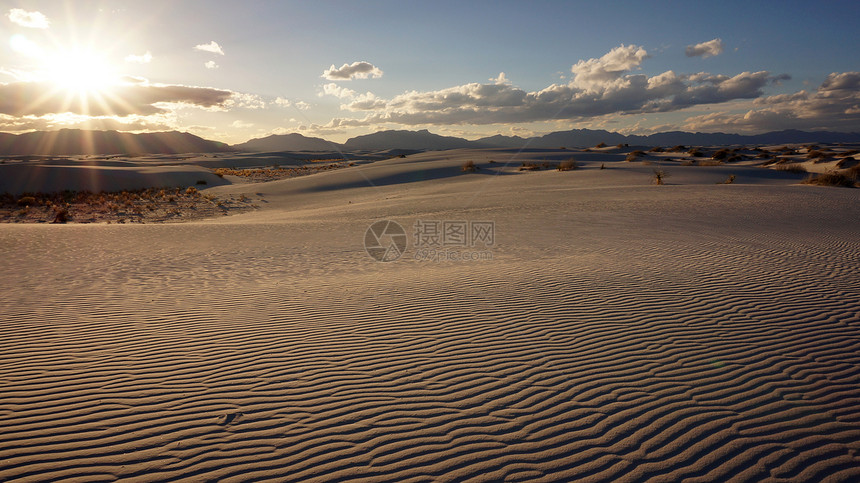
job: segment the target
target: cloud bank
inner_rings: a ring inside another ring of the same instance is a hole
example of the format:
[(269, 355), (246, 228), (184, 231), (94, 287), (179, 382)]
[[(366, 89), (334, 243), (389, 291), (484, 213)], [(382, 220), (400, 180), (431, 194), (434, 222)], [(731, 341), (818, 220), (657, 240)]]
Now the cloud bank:
[(322, 77), (331, 80), (345, 80), (373, 78), (377, 78), (382, 77), (383, 71), (370, 63), (365, 61), (361, 61), (350, 64), (343, 64), (340, 68), (336, 68), (334, 64), (327, 70), (323, 72)]
[(127, 83), (116, 86), (99, 94), (80, 95), (59, 89), (53, 84), (42, 82), (17, 82), (0, 85), (0, 114), (17, 117), (38, 116), (67, 113), (92, 116), (144, 116), (168, 113), (170, 105), (211, 109), (224, 109), (234, 105), (241, 105), (244, 101), (236, 98), (240, 95), (231, 91), (212, 88), (175, 85), (149, 84), (144, 79), (129, 78)]
[(579, 61), (570, 68), (574, 78), (566, 84), (554, 84), (537, 91), (526, 91), (515, 86), (501, 75), (491, 83), (473, 83), (427, 92), (409, 91), (388, 100), (378, 98), (371, 93), (362, 94), (331, 84), (325, 85), (323, 93), (350, 101), (341, 105), (342, 110), (366, 112), (364, 119), (333, 119), (328, 126), (354, 127), (388, 123), (408, 125), (446, 124), (488, 124), (562, 120), (580, 121), (613, 114), (621, 115), (670, 112), (691, 107), (722, 103), (742, 99), (755, 99), (764, 95), (764, 88), (789, 77), (782, 75), (772, 75), (767, 71), (745, 72), (732, 76), (705, 73), (679, 74), (670, 70), (654, 76), (634, 73), (649, 56), (644, 47), (620, 45), (601, 57)]
[(723, 52), (723, 46), (722, 41), (719, 37), (715, 39), (701, 43), (687, 46), (685, 53), (687, 57), (699, 57), (706, 58), (719, 55)]
[(23, 27), (31, 28), (46, 29), (50, 27), (50, 22), (46, 16), (40, 12), (36, 11), (28, 11), (18, 8), (13, 8), (8, 12), (7, 16), (11, 22)]

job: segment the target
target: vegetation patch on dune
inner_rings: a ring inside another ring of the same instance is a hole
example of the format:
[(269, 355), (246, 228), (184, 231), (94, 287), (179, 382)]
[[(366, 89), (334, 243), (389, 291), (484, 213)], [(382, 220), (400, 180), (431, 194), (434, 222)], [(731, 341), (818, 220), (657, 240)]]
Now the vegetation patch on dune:
[(212, 171), (217, 175), (222, 176), (229, 175), (238, 176), (253, 182), (265, 182), (314, 174), (319, 172), (337, 169), (347, 166), (342, 163), (330, 163), (330, 164), (295, 166), (290, 166), (286, 167), (276, 166), (260, 168), (217, 168)]
[(0, 222), (13, 223), (64, 223), (68, 222), (91, 223), (140, 223), (182, 221), (205, 218), (248, 211), (257, 207), (251, 200), (243, 195), (239, 197), (217, 197), (200, 192), (195, 186), (184, 188), (127, 190), (114, 192), (62, 191), (57, 193), (30, 193), (19, 196), (0, 194)]

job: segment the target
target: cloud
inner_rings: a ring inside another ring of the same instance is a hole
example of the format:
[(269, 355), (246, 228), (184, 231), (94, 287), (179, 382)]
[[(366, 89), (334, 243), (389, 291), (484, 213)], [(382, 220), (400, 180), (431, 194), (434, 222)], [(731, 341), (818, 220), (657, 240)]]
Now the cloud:
[(571, 68), (574, 78), (573, 83), (576, 87), (588, 90), (598, 87), (602, 87), (621, 78), (624, 73), (639, 67), (643, 60), (648, 57), (647, 51), (642, 47), (633, 45), (626, 46), (622, 44), (621, 46), (614, 48), (608, 53), (598, 59), (581, 60)]
[(603, 116), (670, 112), (696, 106), (715, 104), (741, 99), (753, 99), (763, 96), (765, 87), (779, 82), (788, 76), (775, 76), (766, 71), (741, 73), (733, 76), (704, 73), (684, 74), (668, 71), (652, 76), (634, 73), (649, 55), (643, 47), (621, 45), (600, 58), (579, 61), (570, 68), (574, 78), (565, 84), (553, 84), (537, 91), (529, 92), (517, 87), (504, 75), (491, 79), (491, 83), (473, 83), (427, 92), (409, 91), (389, 99), (381, 99), (370, 93), (363, 94), (331, 84), (323, 86), (324, 93), (347, 100), (340, 108), (345, 111), (365, 111), (365, 117), (361, 119), (336, 118), (322, 128), (368, 126), (389, 123), (408, 125), (497, 124), (563, 120), (581, 122)]
[(382, 77), (383, 71), (370, 63), (365, 61), (361, 61), (350, 64), (344, 64), (340, 68), (336, 68), (334, 64), (321, 75), (328, 80), (340, 80), (365, 79), (369, 77), (376, 78)]
[(684, 128), (689, 129), (707, 131), (725, 130), (762, 132), (787, 129), (860, 131), (860, 72), (830, 73), (814, 92), (800, 91), (790, 94), (783, 94), (757, 98), (752, 102), (753, 108), (741, 113), (722, 112), (696, 116), (687, 119)]
[(135, 63), (144, 64), (152, 62), (152, 55), (148, 50), (145, 54), (141, 55), (137, 55), (131, 54), (125, 57), (125, 62), (130, 63)]
[(194, 49), (196, 50), (208, 52), (221, 55), (225, 55), (223, 49), (218, 43), (213, 40), (207, 44), (200, 44), (195, 46)]
[(281, 107), (293, 107), (300, 110), (306, 110), (310, 109), (311, 105), (306, 102), (302, 101), (292, 101), (286, 98), (281, 97), (277, 97), (273, 102), (277, 105)]
[(204, 87), (152, 84), (138, 79), (134, 82), (115, 86), (98, 94), (81, 95), (57, 88), (54, 84), (41, 82), (16, 82), (0, 85), (0, 114), (16, 117), (37, 116), (67, 113), (91, 116), (146, 116), (171, 112), (171, 108), (184, 107), (193, 107), (207, 109), (226, 109), (241, 103), (235, 99), (242, 94), (226, 90)]
[(235, 120), (231, 125), (231, 127), (241, 129), (245, 129), (250, 128), (254, 126), (254, 123), (251, 123), (239, 120)]
[(693, 45), (688, 45), (685, 52), (687, 57), (698, 57), (706, 58), (719, 55), (723, 52), (723, 44), (721, 38), (716, 38), (712, 40)]
[(219, 68), (219, 65), (215, 62), (211, 60), (206, 62), (205, 61), (204, 66), (208, 69), (215, 69)]
[(13, 8), (8, 12), (7, 16), (11, 22), (23, 27), (45, 29), (49, 28), (50, 22), (45, 15), (37, 11), (30, 12), (19, 8)]

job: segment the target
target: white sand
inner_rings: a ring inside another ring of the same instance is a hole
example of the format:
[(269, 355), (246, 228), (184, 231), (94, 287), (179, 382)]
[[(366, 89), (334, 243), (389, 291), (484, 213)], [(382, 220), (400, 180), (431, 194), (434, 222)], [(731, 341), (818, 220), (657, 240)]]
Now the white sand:
[[(211, 192), (262, 193), (261, 211), (201, 222), (171, 225), (1, 225), (0, 380), (0, 480), (307, 480), (465, 481), (690, 480), (850, 481), (860, 477), (860, 190), (797, 185), (800, 176), (743, 166), (668, 167), (667, 186), (650, 185), (652, 166), (614, 160), (601, 153), (582, 154), (580, 170), (490, 174), (513, 155), (507, 150), (429, 153), (264, 184), (214, 187)], [(416, 220), (494, 220), (496, 241), (491, 260), (440, 263), (416, 260), (412, 227)], [(386, 264), (372, 260), (362, 246), (366, 227), (379, 219), (395, 219), (407, 229), (410, 245), (403, 259)], [(572, 153), (527, 153), (535, 159), (564, 159)], [(470, 158), (483, 169), (462, 175), (459, 166)], [(735, 185), (716, 185), (733, 173)]]

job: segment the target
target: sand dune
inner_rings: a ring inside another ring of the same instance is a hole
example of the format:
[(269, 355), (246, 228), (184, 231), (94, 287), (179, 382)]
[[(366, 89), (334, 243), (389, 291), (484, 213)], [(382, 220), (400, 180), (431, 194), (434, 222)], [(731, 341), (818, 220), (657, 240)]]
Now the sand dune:
[[(0, 342), (0, 479), (12, 481), (110, 480), (447, 481), (851, 481), (860, 478), (860, 259), (858, 190), (800, 186), (796, 175), (747, 166), (670, 166), (667, 186), (650, 185), (652, 166), (582, 156), (580, 170), (517, 173), (521, 152), (492, 150), (428, 153), (275, 182), (213, 187), (211, 192), (260, 193), (262, 210), (220, 219), (173, 225), (0, 225), (0, 246), (4, 246)], [(412, 225), (419, 220), (490, 220), (496, 224), (491, 260), (435, 262), (416, 259)], [(379, 219), (392, 219), (406, 227), (411, 246), (397, 262), (377, 263), (363, 249), (365, 229)], [(470, 158), (482, 169), (465, 175), (458, 167)], [(736, 185), (716, 185), (730, 173), (737, 175)]]

